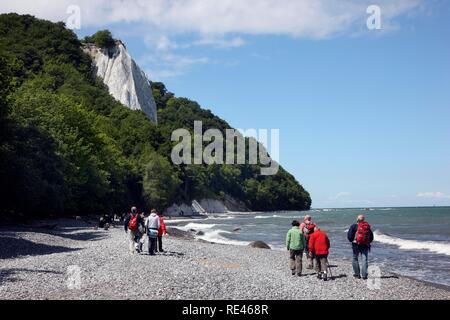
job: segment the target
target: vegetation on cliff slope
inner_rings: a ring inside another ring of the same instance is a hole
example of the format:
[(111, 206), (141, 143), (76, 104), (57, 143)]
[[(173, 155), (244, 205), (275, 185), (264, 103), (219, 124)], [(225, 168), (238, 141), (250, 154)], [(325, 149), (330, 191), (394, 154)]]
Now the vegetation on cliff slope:
[(7, 14), (0, 17), (0, 190), (2, 197), (1, 214), (32, 217), (44, 215), (83, 214), (106, 212), (121, 212), (134, 203), (142, 207), (164, 209), (172, 203), (207, 197), (220, 198), (228, 194), (244, 202), (251, 210), (308, 209), (311, 203), (310, 196), (292, 176), (282, 169), (275, 176), (261, 176), (259, 167), (254, 165), (226, 166), (212, 165), (174, 166), (169, 158), (174, 143), (170, 141), (172, 131), (182, 127), (192, 130), (194, 120), (203, 120), (205, 131), (209, 128), (230, 129), (228, 124), (194, 102), (168, 92), (162, 83), (152, 83), (154, 94), (158, 107), (159, 125), (152, 124), (143, 112), (129, 110), (111, 97), (100, 79), (92, 79), (92, 60), (81, 51), (81, 44), (76, 35), (61, 23), (53, 23), (28, 16)]

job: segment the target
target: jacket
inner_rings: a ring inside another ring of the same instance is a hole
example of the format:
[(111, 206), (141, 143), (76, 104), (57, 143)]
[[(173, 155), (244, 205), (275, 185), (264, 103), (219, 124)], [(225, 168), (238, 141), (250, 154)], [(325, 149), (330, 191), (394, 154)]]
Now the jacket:
[[(357, 231), (358, 229), (358, 224), (353, 224), (348, 231), (347, 236), (349, 242), (356, 244), (355, 240)], [(370, 235), (370, 243), (372, 243), (374, 239), (374, 236), (371, 228), (370, 232), (369, 237)]]
[(163, 235), (167, 234), (167, 231), (166, 226), (164, 220), (164, 219), (161, 215), (160, 218), (160, 225), (158, 233), (158, 237), (165, 236)]
[(148, 230), (149, 229), (159, 230), (160, 226), (160, 218), (157, 214), (153, 213), (145, 220), (145, 226)]
[(300, 231), (299, 227), (292, 227), (288, 232), (286, 236), (286, 245), (288, 250), (304, 250), (306, 241), (305, 240), (303, 233)]
[(310, 236), (308, 246), (310, 252), (315, 254), (316, 255), (327, 255), (329, 254), (330, 242), (328, 237), (326, 233), (320, 230), (317, 230)]

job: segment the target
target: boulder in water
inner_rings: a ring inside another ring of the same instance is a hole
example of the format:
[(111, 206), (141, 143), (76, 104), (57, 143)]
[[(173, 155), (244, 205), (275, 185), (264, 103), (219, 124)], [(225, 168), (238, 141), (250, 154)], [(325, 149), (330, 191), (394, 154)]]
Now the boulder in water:
[(167, 232), (171, 237), (183, 239), (189, 240), (193, 240), (194, 238), (192, 234), (188, 232), (174, 228), (169, 228), (171, 227), (167, 228)]
[(255, 241), (249, 244), (249, 246), (253, 248), (265, 249), (269, 249), (270, 251), (271, 247), (264, 242), (262, 241)]

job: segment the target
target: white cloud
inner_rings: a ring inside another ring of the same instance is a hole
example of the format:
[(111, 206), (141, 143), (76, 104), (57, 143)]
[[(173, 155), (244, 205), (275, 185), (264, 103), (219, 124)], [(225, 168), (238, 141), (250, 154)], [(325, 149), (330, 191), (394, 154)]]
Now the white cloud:
[[(55, 21), (67, 20), (66, 8), (70, 5), (79, 5), (82, 13), (82, 26), (89, 26), (100, 27), (119, 22), (137, 23), (172, 34), (187, 33), (197, 33), (205, 35), (246, 34), (257, 35), (264, 34), (287, 35), (297, 37), (323, 38), (346, 32), (351, 32), (364, 28), (367, 17), (366, 9), (374, 1), (364, 0), (318, 0), (314, 1), (306, 0), (150, 0), (34, 0), (9, 1), (2, 0), (0, 6), (0, 12), (10, 12), (27, 13)], [(410, 13), (422, 4), (424, 0), (378, 0), (377, 5), (381, 7), (382, 20), (389, 26), (392, 19)]]
[(161, 52), (157, 51), (148, 53), (146, 56), (138, 60), (139, 65), (143, 67), (148, 75), (154, 80), (162, 80), (167, 78), (171, 78), (179, 76), (187, 72), (192, 66), (213, 63), (208, 57), (193, 57), (185, 55), (177, 54), (170, 52)]
[[(217, 48), (233, 48), (245, 45), (245, 36), (254, 35), (281, 35), (299, 38), (325, 38), (345, 34), (357, 35), (366, 32), (367, 7), (372, 4), (373, 0), (244, 0), (58, 0), (28, 0), (12, 1), (0, 0), (0, 13), (15, 12), (22, 14), (29, 14), (54, 21), (68, 21), (67, 8), (72, 5), (79, 5), (81, 12), (81, 27), (106, 28), (116, 31), (115, 35), (119, 37), (124, 35), (140, 37), (147, 46), (147, 57), (141, 57), (142, 66), (154, 80), (177, 76), (185, 73), (191, 66), (211, 63), (210, 59), (203, 57), (193, 57), (181, 51), (194, 47), (205, 46)], [(425, 0), (376, 0), (380, 7), (385, 31), (397, 26), (396, 18), (413, 13), (424, 6)]]
[(420, 198), (437, 199), (450, 199), (450, 195), (447, 195), (442, 192), (419, 192), (416, 196)]
[(235, 37), (227, 39), (228, 38), (220, 37), (214, 37), (208, 36), (192, 42), (193, 47), (194, 46), (212, 46), (218, 48), (231, 48), (240, 47), (244, 45), (245, 44), (245, 40), (240, 37)]

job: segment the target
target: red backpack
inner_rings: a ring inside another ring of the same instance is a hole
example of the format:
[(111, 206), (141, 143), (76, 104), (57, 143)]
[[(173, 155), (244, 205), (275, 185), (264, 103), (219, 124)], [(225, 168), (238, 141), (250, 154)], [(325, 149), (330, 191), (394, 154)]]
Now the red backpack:
[(133, 214), (131, 214), (131, 218), (128, 225), (128, 229), (132, 231), (136, 231), (138, 228), (138, 214), (137, 214), (133, 216)]
[(371, 228), (368, 222), (363, 221), (365, 222), (359, 222), (356, 234), (356, 243), (359, 245), (370, 245), (370, 232)]

